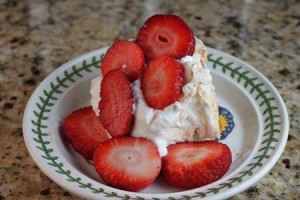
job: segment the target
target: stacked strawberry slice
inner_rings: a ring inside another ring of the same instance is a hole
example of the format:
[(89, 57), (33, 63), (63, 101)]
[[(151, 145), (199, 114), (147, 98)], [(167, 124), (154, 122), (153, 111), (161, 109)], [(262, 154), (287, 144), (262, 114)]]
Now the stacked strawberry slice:
[(107, 51), (102, 61), (101, 68), (103, 76), (101, 86), (99, 107), (100, 113), (99, 118), (94, 114), (91, 107), (83, 108), (73, 112), (65, 119), (63, 126), (64, 132), (74, 149), (87, 159), (93, 159), (96, 170), (101, 178), (110, 186), (131, 191), (137, 191), (145, 188), (151, 184), (161, 171), (165, 181), (174, 187), (185, 188), (193, 188), (208, 184), (221, 178), (228, 170), (232, 161), (230, 149), (225, 145), (215, 141), (179, 143), (169, 146), (167, 156), (160, 158), (157, 147), (150, 140), (143, 138), (134, 138), (130, 136), (134, 118), (133, 108), (134, 102), (131, 83), (140, 79), (142, 92), (145, 100), (149, 107), (162, 110), (182, 98), (182, 88), (184, 84), (184, 68), (177, 60), (187, 55), (192, 55), (195, 48), (195, 40), (193, 32), (180, 17), (173, 15), (154, 15), (148, 19), (140, 30), (135, 41), (118, 40)]

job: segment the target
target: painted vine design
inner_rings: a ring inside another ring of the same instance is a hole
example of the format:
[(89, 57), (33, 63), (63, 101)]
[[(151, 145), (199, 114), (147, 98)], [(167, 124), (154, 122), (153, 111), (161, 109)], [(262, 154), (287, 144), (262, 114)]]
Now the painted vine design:
[[(34, 134), (33, 140), (37, 143), (36, 147), (40, 150), (43, 158), (47, 160), (47, 164), (55, 168), (55, 172), (61, 174), (70, 182), (76, 182), (80, 188), (86, 188), (95, 193), (101, 193), (105, 195), (105, 197), (112, 197), (127, 200), (131, 199), (136, 200), (144, 200), (144, 198), (138, 196), (132, 197), (128, 195), (119, 195), (114, 192), (107, 192), (102, 188), (96, 188), (90, 183), (84, 183), (81, 178), (72, 176), (72, 171), (64, 169), (64, 164), (60, 162), (58, 156), (52, 156), (53, 149), (48, 146), (51, 142), (46, 139), (48, 135), (47, 130), (48, 126), (44, 122), (50, 118), (46, 115), (50, 112), (50, 109), (59, 98), (55, 96), (62, 93), (62, 89), (70, 87), (67, 84), (75, 81), (74, 77), (83, 78), (82, 72), (92, 73), (92, 68), (99, 68), (103, 56), (102, 54), (99, 60), (94, 56), (89, 64), (85, 59), (78, 68), (75, 64), (71, 69), (64, 71), (64, 76), (62, 77), (57, 76), (56, 81), (50, 82), (50, 90), (43, 90), (43, 95), (39, 96), (39, 100), (36, 104), (37, 108), (33, 112), (37, 119), (31, 121), (35, 128), (31, 129)], [(227, 182), (219, 184), (219, 187), (214, 188), (210, 188), (205, 192), (196, 192), (192, 195), (182, 195), (180, 198), (168, 197), (168, 200), (187, 200), (199, 197), (204, 197), (211, 193), (215, 194), (225, 188), (230, 188), (234, 185), (232, 184), (241, 182), (244, 177), (252, 175), (254, 169), (263, 165), (262, 161), (269, 158), (269, 151), (276, 149), (272, 144), (278, 141), (274, 136), (281, 131), (276, 127), (280, 125), (279, 119), (281, 115), (274, 114), (274, 110), (278, 110), (278, 107), (272, 105), (273, 97), (269, 95), (270, 91), (265, 89), (263, 83), (259, 83), (256, 78), (247, 76), (250, 71), (242, 71), (242, 67), (233, 67), (234, 62), (224, 63), (222, 61), (223, 57), (212, 58), (212, 54), (208, 54), (208, 60), (212, 65), (213, 69), (221, 68), (223, 74), (230, 73), (231, 78), (235, 80), (239, 83), (243, 81), (244, 88), (248, 89), (251, 94), (256, 91), (257, 93), (255, 100), (260, 102), (260, 107), (266, 106), (263, 112), (263, 116), (265, 116), (264, 139), (261, 144), (263, 147), (257, 151), (261, 154), (253, 158), (256, 162), (249, 163), (247, 170), (240, 172), (238, 176), (230, 179)], [(161, 200), (158, 198), (152, 198), (152, 200)]]

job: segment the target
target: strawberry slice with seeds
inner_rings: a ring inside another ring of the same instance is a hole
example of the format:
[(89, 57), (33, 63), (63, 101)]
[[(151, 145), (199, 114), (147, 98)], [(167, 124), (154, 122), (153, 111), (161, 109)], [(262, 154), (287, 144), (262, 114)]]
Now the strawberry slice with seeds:
[(151, 107), (157, 109), (162, 109), (178, 100), (182, 95), (182, 88), (184, 84), (184, 70), (181, 64), (174, 59), (170, 57), (166, 56), (159, 56), (150, 61), (150, 62), (145, 68), (142, 75), (141, 80), (141, 86), (144, 97), (147, 104)]
[(125, 73), (130, 81), (134, 81), (134, 80), (138, 79), (142, 71), (142, 69), (144, 65), (144, 54), (140, 46), (133, 42), (124, 40), (118, 40), (109, 48), (102, 60), (101, 64), (101, 68), (103, 76), (104, 76), (110, 71), (114, 69), (122, 69)]
[(189, 189), (198, 187), (203, 186), (218, 180), (227, 172), (230, 167), (232, 160), (231, 152), (227, 145), (220, 143), (216, 141), (204, 141), (202, 142), (189, 142), (179, 143), (172, 145), (168, 147), (168, 154), (162, 158), (162, 175), (164, 180), (170, 185), (174, 187), (181, 188)]
[(143, 26), (140, 30), (137, 37), (136, 41), (142, 48), (145, 54), (147, 60), (150, 60), (157, 56), (162, 55), (167, 55), (172, 57), (176, 59), (179, 59), (187, 55), (192, 55), (194, 51), (195, 47), (195, 40), (194, 35), (192, 31), (189, 26), (185, 23), (183, 19), (178, 16), (174, 15), (163, 15), (159, 14), (151, 17), (145, 22)]
[(84, 157), (89, 160), (93, 159), (93, 154), (98, 144), (109, 139), (111, 137), (108, 133), (104, 128), (98, 118), (93, 111), (92, 107), (85, 107), (72, 112), (72, 113), (65, 118), (63, 125), (63, 129), (64, 133), (74, 149), (76, 151)]
[(101, 84), (101, 88), (100, 95), (101, 99), (99, 103), (99, 108), (100, 112), (99, 116), (100, 120), (103, 125), (113, 137), (116, 136), (121, 136), (126, 134), (130, 132), (133, 120), (133, 114), (132, 116), (133, 108), (133, 93), (131, 85), (124, 72), (120, 69), (115, 69), (106, 74), (103, 78)]
[(161, 167), (161, 159), (157, 150), (156, 145), (149, 140), (144, 138), (136, 138), (124, 136), (125, 137), (116, 137), (109, 140), (100, 144), (97, 148), (94, 155), (94, 164), (97, 172), (104, 182), (113, 187), (114, 187), (131, 191), (138, 191), (143, 189), (150, 185), (154, 181), (158, 175), (160, 171)]

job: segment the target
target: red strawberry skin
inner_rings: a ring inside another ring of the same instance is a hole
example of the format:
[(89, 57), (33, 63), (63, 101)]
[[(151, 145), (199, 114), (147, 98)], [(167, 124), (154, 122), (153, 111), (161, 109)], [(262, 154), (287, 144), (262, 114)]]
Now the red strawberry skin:
[(165, 55), (170, 56), (176, 59), (179, 59), (187, 55), (191, 55), (194, 53), (195, 45), (195, 40), (194, 35), (192, 31), (189, 26), (185, 23), (183, 19), (178, 16), (174, 15), (163, 15), (159, 14), (151, 17), (145, 22), (143, 26), (140, 30), (137, 37), (136, 41), (142, 48), (145, 54), (146, 59), (150, 60), (157, 56), (161, 55)]
[(151, 107), (157, 109), (163, 109), (176, 101), (182, 96), (182, 88), (184, 84), (184, 70), (181, 64), (174, 59), (170, 57), (166, 56), (159, 56), (150, 61), (150, 62), (145, 68), (142, 75), (141, 82), (142, 93), (143, 93), (146, 103)]
[(111, 137), (108, 133), (103, 127), (101, 123), (91, 107), (85, 107), (72, 112), (72, 113), (65, 118), (63, 125), (63, 129), (64, 133), (74, 149), (76, 151), (84, 157), (89, 160), (93, 159), (93, 154), (98, 144), (109, 139)]
[(158, 151), (154, 143), (147, 139), (143, 138), (136, 138), (124, 136), (125, 137), (116, 137), (109, 140), (100, 144), (97, 148), (94, 155), (94, 164), (97, 172), (104, 182), (113, 187), (130, 191), (138, 191), (143, 189), (150, 185), (154, 181), (158, 175), (160, 171), (161, 167), (161, 159), (159, 155)]
[(116, 136), (120, 136), (125, 135), (130, 132), (132, 126), (133, 120), (133, 93), (131, 85), (124, 72), (120, 69), (115, 69), (106, 74), (103, 78), (101, 84), (101, 88), (100, 95), (101, 99), (99, 103), (100, 114), (99, 115), (100, 120), (103, 125), (113, 137)]
[(170, 185), (177, 188), (191, 189), (203, 186), (218, 180), (227, 172), (230, 167), (232, 160), (231, 152), (227, 145), (213, 141), (204, 141), (202, 142), (187, 142), (175, 144), (168, 147), (168, 154), (162, 158), (162, 175), (164, 180)]
[(130, 81), (133, 81), (139, 78), (143, 68), (144, 64), (144, 54), (142, 50), (139, 45), (138, 45), (134, 42), (123, 40), (118, 40), (109, 48), (102, 60), (101, 65), (101, 69), (103, 76), (104, 76), (110, 71), (114, 69), (122, 69), (125, 73)]

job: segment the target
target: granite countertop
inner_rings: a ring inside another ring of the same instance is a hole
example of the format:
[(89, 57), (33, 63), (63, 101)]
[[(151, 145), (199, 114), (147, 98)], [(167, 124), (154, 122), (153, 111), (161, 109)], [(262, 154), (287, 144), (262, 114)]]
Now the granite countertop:
[(41, 81), (51, 72), (70, 59), (87, 52), (111, 44), (115, 39), (135, 37), (139, 28), (147, 17), (156, 13), (172, 13), (182, 16), (194, 30), (195, 35), (203, 40), (206, 45), (231, 54), (249, 63), (260, 71), (276, 86), (283, 98), (288, 109), (290, 122), (290, 131), (286, 147), (281, 157), (269, 173), (256, 184), (230, 199), (300, 199), (300, 56), (300, 4), (299, 0), (276, 1), (263, 1), (255, 2), (251, 0), (240, 1), (236, 0), (225, 1), (147, 1), (115, 0), (99, 2), (83, 1), (57, 1), (35, 0), (31, 1), (1, 0), (0, 5), (0, 137), (0, 200), (5, 199), (80, 199), (60, 187), (51, 180), (39, 169), (30, 156), (25, 146), (22, 129), (22, 119), (25, 106), (31, 94)]

